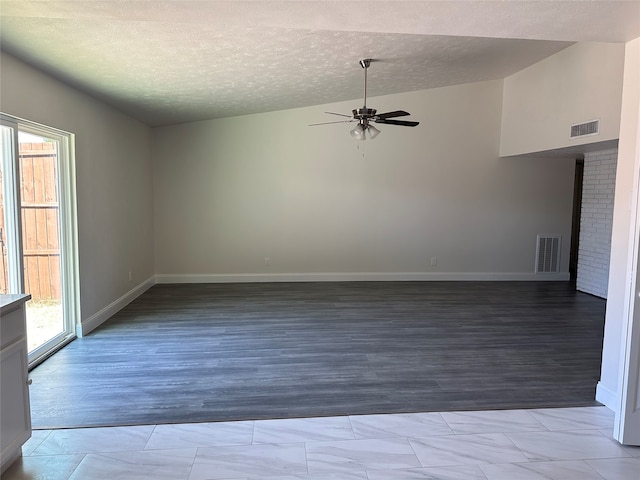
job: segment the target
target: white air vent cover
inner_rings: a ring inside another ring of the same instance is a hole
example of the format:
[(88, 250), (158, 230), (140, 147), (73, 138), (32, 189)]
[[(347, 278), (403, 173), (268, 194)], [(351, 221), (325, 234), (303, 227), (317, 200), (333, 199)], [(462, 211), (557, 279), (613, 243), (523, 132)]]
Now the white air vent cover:
[(599, 133), (599, 120), (595, 120), (589, 122), (578, 124), (571, 125), (571, 132), (570, 136), (571, 138), (591, 135), (595, 135)]
[(561, 239), (561, 235), (537, 235), (536, 258), (536, 262), (535, 273), (555, 273), (559, 272), (560, 249)]

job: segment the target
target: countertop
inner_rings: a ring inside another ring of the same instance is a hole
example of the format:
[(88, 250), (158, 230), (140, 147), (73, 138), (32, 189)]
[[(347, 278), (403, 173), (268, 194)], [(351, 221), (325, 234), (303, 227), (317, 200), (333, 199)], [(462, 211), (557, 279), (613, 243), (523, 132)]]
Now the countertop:
[(0, 297), (0, 317), (9, 312), (17, 308), (17, 307), (31, 299), (31, 294), (2, 294)]

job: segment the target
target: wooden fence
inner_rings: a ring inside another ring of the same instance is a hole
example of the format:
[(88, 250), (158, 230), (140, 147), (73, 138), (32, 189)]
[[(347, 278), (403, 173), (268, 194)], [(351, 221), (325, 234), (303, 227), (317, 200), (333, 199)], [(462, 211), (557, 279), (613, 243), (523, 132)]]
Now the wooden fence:
[[(34, 300), (61, 300), (60, 267), (59, 218), (59, 200), (56, 143), (21, 143), (19, 151), (20, 163), (20, 183), (25, 291), (31, 294)], [(0, 217), (0, 228), (3, 232), (2, 245), (2, 260), (0, 264), (0, 293), (7, 291), (7, 275), (6, 242), (4, 224), (4, 211)], [(0, 196), (0, 210), (5, 205)]]

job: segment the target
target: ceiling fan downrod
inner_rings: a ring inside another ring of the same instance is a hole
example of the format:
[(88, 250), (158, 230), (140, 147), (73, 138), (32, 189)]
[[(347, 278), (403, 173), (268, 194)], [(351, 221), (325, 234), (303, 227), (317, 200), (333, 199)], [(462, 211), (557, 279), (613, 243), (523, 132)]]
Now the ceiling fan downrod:
[(360, 66), (364, 69), (364, 103), (363, 108), (356, 109), (352, 110), (353, 117), (357, 119), (362, 123), (363, 120), (367, 120), (372, 117), (376, 114), (376, 109), (371, 109), (366, 107), (367, 93), (367, 71), (371, 63), (372, 59), (363, 59), (359, 61)]
[(370, 65), (371, 61), (371, 59), (364, 59), (359, 61), (359, 63), (364, 70), (364, 108), (366, 108), (367, 90), (367, 71)]

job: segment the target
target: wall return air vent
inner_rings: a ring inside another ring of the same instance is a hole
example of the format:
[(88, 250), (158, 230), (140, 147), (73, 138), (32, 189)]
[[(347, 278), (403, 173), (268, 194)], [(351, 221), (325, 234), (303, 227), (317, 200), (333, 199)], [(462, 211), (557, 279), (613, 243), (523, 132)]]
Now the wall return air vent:
[(559, 272), (560, 264), (560, 253), (561, 235), (537, 235), (536, 256), (536, 260), (535, 273), (555, 273)]
[(599, 134), (599, 120), (595, 120), (589, 122), (578, 124), (571, 125), (571, 129), (570, 136), (572, 138)]

